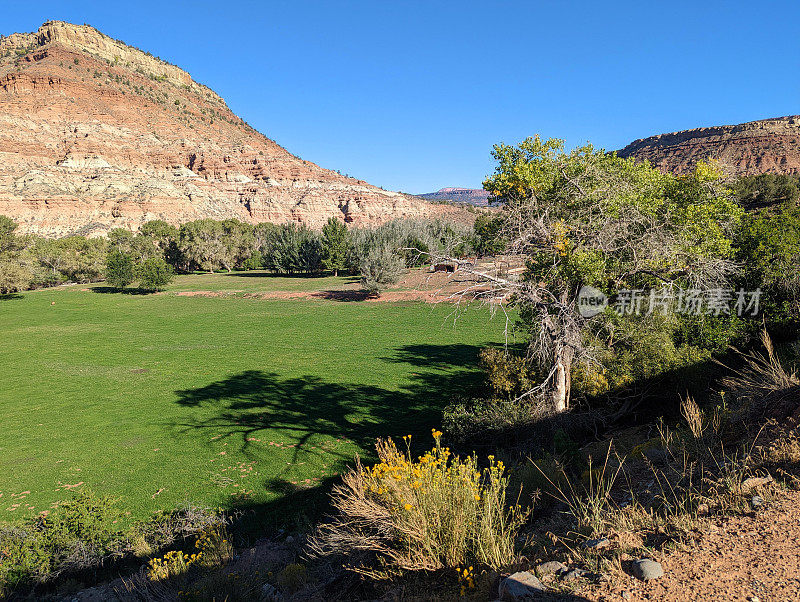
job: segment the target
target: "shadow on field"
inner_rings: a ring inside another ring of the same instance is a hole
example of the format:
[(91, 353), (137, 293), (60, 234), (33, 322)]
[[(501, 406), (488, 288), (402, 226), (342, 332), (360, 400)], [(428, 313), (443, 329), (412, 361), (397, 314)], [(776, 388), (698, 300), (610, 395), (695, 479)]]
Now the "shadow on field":
[(153, 294), (155, 291), (137, 288), (125, 288), (121, 289), (108, 286), (93, 286), (91, 288), (92, 292), (104, 294), (113, 294), (113, 293), (129, 295), (146, 295)]
[[(312, 274), (300, 273), (296, 273), (290, 274), (265, 271), (234, 271), (232, 272), (217, 273), (220, 275), (237, 277), (256, 278), (275, 278), (312, 279), (325, 278), (331, 275), (327, 273)], [(360, 277), (356, 276), (346, 276), (344, 278), (347, 284), (359, 282)], [(206, 274), (209, 272), (204, 272), (197, 275)]]
[(406, 345), (397, 349), (395, 355), (391, 357), (381, 358), (382, 360), (394, 363), (403, 363), (421, 367), (443, 369), (448, 369), (454, 366), (471, 366), (477, 369), (477, 357), (480, 349), (489, 345), (488, 343), (481, 347), (463, 344), (441, 345), (420, 344)]
[(5, 294), (0, 294), (0, 301), (17, 300), (21, 299), (24, 297), (22, 295), (15, 293), (9, 293)]
[[(338, 439), (352, 442), (370, 457), (377, 437), (412, 435), (416, 452), (430, 445), (430, 429), (441, 425), (441, 410), (457, 395), (463, 395), (481, 384), (481, 374), (477, 369), (477, 357), (480, 347), (471, 345), (415, 345), (400, 348), (395, 356), (383, 360), (410, 364), (419, 368), (401, 390), (392, 390), (370, 385), (328, 382), (316, 376), (285, 378), (276, 373), (256, 370), (244, 371), (203, 387), (176, 391), (177, 403), (183, 406), (205, 408), (204, 416), (193, 421), (172, 425), (180, 431), (207, 429), (223, 435), (219, 438), (236, 440), (245, 454), (254, 454), (253, 444), (267, 431), (279, 431), (293, 440), (292, 458), (284, 473), (262, 485), (269, 491), (280, 495), (281, 499), (269, 504), (236, 507), (257, 523), (268, 525), (278, 518), (278, 523), (295, 520), (298, 515), (314, 516), (325, 510), (320, 505), (320, 491), (329, 491), (329, 483), (315, 481), (316, 487), (306, 488), (283, 478), (305, 454), (312, 454), (322, 440)], [(333, 461), (330, 470), (339, 473), (353, 462), (352, 448), (338, 454), (332, 445), (326, 452)]]
[(325, 290), (314, 294), (314, 296), (327, 300), (346, 302), (359, 302), (364, 301), (374, 295), (366, 291), (360, 290)]

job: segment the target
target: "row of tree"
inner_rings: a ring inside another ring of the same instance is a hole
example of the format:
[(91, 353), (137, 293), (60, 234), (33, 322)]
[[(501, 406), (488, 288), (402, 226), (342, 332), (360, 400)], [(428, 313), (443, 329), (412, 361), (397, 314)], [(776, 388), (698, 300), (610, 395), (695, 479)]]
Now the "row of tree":
[(266, 269), (283, 274), (317, 275), (324, 272), (360, 275), (365, 289), (373, 293), (396, 281), (404, 268), (420, 265), (434, 254), (465, 256), (486, 245), (471, 227), (437, 220), (398, 220), (373, 228), (353, 228), (332, 217), (319, 232), (302, 225), (265, 223), (253, 225), (236, 220), (200, 219), (176, 227), (161, 220), (147, 221), (136, 233), (122, 229), (111, 230), (107, 238), (88, 239), (76, 236), (53, 239), (15, 234), (16, 224), (8, 218), (0, 216), (0, 293), (71, 282), (91, 282), (106, 278), (112, 286), (122, 288), (138, 281), (139, 288), (157, 290), (165, 286), (175, 272)]
[(79, 236), (71, 236), (58, 239), (48, 239), (30, 236), (21, 236), (17, 234), (17, 224), (8, 217), (0, 216), (0, 294), (5, 294), (33, 287), (51, 286), (63, 282), (88, 282), (97, 281), (103, 278), (107, 245), (105, 239), (89, 239)]
[(361, 276), (363, 288), (370, 292), (377, 292), (398, 279), (404, 268), (419, 265), (431, 256), (431, 252), (462, 255), (474, 251), (475, 234), (471, 228), (435, 220), (398, 220), (373, 228), (350, 228), (340, 220), (331, 217), (319, 233), (304, 225), (263, 223), (254, 225), (235, 220), (204, 219), (186, 223), (176, 228), (162, 221), (148, 222), (135, 234), (125, 230), (113, 230), (107, 239), (111, 248), (137, 265), (155, 256), (162, 258), (177, 271), (255, 270), (264, 269), (287, 275), (301, 274), (317, 275), (327, 271), (337, 276), (341, 271)]

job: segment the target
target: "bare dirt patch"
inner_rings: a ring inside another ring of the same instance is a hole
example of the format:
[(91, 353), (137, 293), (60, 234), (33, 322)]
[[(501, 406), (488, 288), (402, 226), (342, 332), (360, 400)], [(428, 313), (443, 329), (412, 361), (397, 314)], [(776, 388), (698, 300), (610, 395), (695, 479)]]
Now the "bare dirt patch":
[(473, 286), (468, 296), (474, 297), (489, 288), (475, 287), (476, 282), (467, 275), (460, 273), (429, 272), (425, 269), (409, 270), (399, 282), (390, 289), (378, 295), (371, 295), (358, 288), (357, 284), (339, 289), (311, 291), (280, 291), (246, 292), (238, 290), (212, 291), (205, 290), (156, 293), (186, 297), (220, 298), (237, 297), (248, 299), (279, 300), (298, 299), (318, 299), (343, 302), (389, 302), (420, 301), (428, 303), (454, 302), (463, 298), (457, 293)]
[(629, 600), (692, 601), (698, 602), (725, 600), (800, 601), (800, 491), (781, 491), (766, 506), (763, 511), (742, 516), (725, 517), (709, 520), (706, 530), (692, 546), (655, 556), (665, 569), (665, 576), (655, 581), (642, 582), (621, 571), (613, 575), (610, 583), (589, 587), (579, 593), (591, 600), (621, 600), (623, 591), (630, 594)]

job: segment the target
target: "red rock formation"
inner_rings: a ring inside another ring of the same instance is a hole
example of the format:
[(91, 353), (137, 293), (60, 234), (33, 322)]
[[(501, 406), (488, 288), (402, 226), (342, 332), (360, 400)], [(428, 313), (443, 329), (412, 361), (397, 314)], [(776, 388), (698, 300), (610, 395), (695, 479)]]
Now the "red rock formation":
[(789, 116), (750, 122), (738, 125), (709, 127), (664, 134), (634, 141), (618, 152), (619, 156), (649, 161), (659, 168), (676, 173), (684, 173), (692, 169), (698, 160), (713, 158), (730, 167), (736, 172), (746, 174), (773, 173), (800, 174), (800, 116)]
[(464, 213), (452, 207), (436, 206), (407, 195), (386, 191), (300, 159), (250, 127), (229, 110), (222, 98), (178, 68), (108, 37), (90, 27), (50, 21), (33, 34), (16, 34), (0, 39), (0, 213), (19, 221), (22, 231), (53, 235), (72, 233), (101, 234), (116, 226), (134, 229), (149, 219), (164, 219), (175, 224), (198, 218), (236, 218), (251, 222), (305, 222), (318, 229), (331, 215), (356, 224), (374, 224), (400, 217), (425, 217), (449, 213), (462, 217)]
[(442, 188), (436, 192), (416, 195), (430, 201), (449, 201), (459, 203), (464, 203), (484, 207), (488, 206), (489, 193), (481, 189), (472, 189), (451, 187)]

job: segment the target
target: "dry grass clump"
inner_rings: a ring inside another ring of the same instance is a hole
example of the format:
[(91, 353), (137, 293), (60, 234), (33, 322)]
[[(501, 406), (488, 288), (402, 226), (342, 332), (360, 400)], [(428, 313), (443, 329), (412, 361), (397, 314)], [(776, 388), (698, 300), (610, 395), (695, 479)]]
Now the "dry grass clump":
[(614, 537), (608, 551), (611, 555), (635, 547), (643, 547), (641, 534), (647, 533), (656, 541), (681, 541), (698, 528), (698, 520), (706, 514), (738, 512), (747, 509), (754, 484), (769, 481), (756, 475), (758, 463), (752, 443), (730, 454), (724, 445), (727, 415), (722, 407), (704, 412), (690, 396), (680, 404), (684, 422), (673, 430), (659, 423), (659, 437), (648, 448), (661, 460), (655, 461), (640, 452), (628, 457), (620, 457), (611, 453), (611, 442), (602, 465), (595, 467), (590, 463), (581, 480), (558, 465), (556, 472), (533, 463), (548, 486), (546, 491), (560, 503), (571, 520), (571, 532), (557, 539), (570, 548), (570, 554), (590, 566), (596, 566), (603, 549), (580, 545), (589, 538)]
[(228, 517), (208, 508), (190, 503), (187, 503), (171, 511), (161, 511), (146, 521), (136, 525), (131, 535), (131, 549), (137, 557), (148, 557), (156, 551), (167, 548), (179, 542), (186, 541), (208, 530), (225, 526), (230, 521)]
[(432, 450), (414, 460), (409, 451), (401, 452), (390, 439), (379, 441), (376, 446), (380, 462), (372, 467), (358, 466), (343, 477), (343, 483), (333, 489), (333, 502), (337, 515), (333, 521), (321, 527), (311, 546), (314, 555), (366, 553), (377, 555), (390, 568), (431, 570), (446, 567), (456, 567), (472, 562), (498, 569), (515, 559), (515, 537), (528, 513), (517, 504), (507, 505), (508, 480), (503, 463), (488, 456), (489, 467), (481, 469), (475, 456), (460, 458), (440, 443), (441, 432), (433, 430), (435, 445)]
[(191, 594), (203, 600), (203, 590), (195, 584), (217, 573), (233, 558), (233, 548), (230, 536), (224, 524), (219, 523), (209, 525), (197, 534), (194, 544), (194, 551), (172, 550), (159, 557), (152, 558), (138, 575), (123, 581), (125, 591), (137, 599), (146, 600), (172, 599)]
[(786, 368), (776, 352), (773, 343), (765, 329), (761, 334), (761, 340), (764, 347), (764, 352), (753, 351), (739, 354), (744, 363), (743, 367), (733, 371), (733, 375), (723, 380), (723, 385), (737, 396), (756, 408), (766, 409), (782, 402), (787, 395), (797, 396), (800, 382), (796, 371)]
[(789, 470), (796, 472), (800, 465), (800, 433), (796, 430), (792, 430), (787, 432), (783, 432), (761, 451), (765, 463), (790, 476), (792, 482), (800, 484), (800, 479), (786, 471)]
[(566, 506), (568, 512), (575, 519), (577, 528), (585, 530), (590, 537), (604, 532), (608, 524), (609, 513), (617, 508), (612, 497), (614, 485), (623, 468), (624, 460), (620, 458), (611, 458), (611, 447), (610, 443), (602, 467), (593, 467), (590, 456), (588, 469), (584, 474), (586, 480), (585, 484), (576, 483), (566, 472), (562, 466), (558, 466), (558, 474), (550, 474), (535, 462), (531, 463), (549, 486), (547, 492), (552, 497)]

